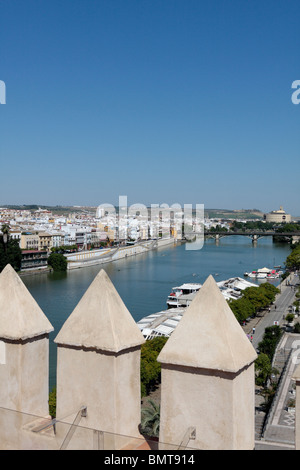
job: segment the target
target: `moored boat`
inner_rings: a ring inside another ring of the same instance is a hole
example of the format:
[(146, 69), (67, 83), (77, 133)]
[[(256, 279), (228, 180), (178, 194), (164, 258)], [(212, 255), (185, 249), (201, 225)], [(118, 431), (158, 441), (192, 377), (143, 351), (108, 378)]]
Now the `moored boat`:
[(176, 287), (172, 287), (172, 292), (168, 295), (167, 302), (168, 308), (175, 308), (181, 305), (183, 298), (192, 294), (195, 294), (202, 286), (202, 284), (196, 283), (185, 283), (181, 285)]
[[(138, 321), (137, 324), (141, 331), (145, 339), (151, 339), (158, 336), (164, 336), (169, 337), (175, 329), (185, 312), (187, 308), (193, 300), (197, 293), (202, 286), (202, 284), (183, 284), (173, 288), (171, 293), (167, 298), (168, 309), (147, 316)], [(224, 281), (216, 282), (222, 294), (226, 300), (241, 298), (243, 290), (249, 287), (258, 287), (257, 285), (238, 277), (234, 277)]]

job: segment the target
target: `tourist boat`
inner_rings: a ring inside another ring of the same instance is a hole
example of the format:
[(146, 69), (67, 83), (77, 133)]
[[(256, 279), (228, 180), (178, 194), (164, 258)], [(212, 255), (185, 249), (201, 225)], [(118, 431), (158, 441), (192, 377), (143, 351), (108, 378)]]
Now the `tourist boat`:
[[(170, 337), (173, 332), (186, 311), (186, 309), (192, 301), (198, 291), (202, 286), (202, 284), (182, 284), (181, 286), (175, 287), (173, 289), (167, 300), (168, 309), (147, 316), (138, 321), (137, 324), (141, 331), (145, 339), (151, 339), (158, 336)], [(242, 291), (248, 287), (258, 287), (257, 285), (238, 277), (234, 277), (223, 281), (217, 282), (220, 291), (226, 300), (241, 298)]]
[(168, 308), (174, 308), (178, 307), (184, 303), (185, 305), (189, 303), (188, 301), (189, 297), (190, 296), (195, 294), (202, 286), (202, 284), (196, 283), (185, 283), (181, 285), (176, 287), (172, 287), (172, 292), (168, 295), (167, 302)]
[(279, 273), (275, 273), (277, 272), (273, 273), (267, 275), (267, 279), (276, 279), (280, 277)]
[(250, 272), (252, 273), (248, 273), (248, 277), (252, 278), (256, 278), (257, 274), (257, 272), (255, 271)]
[(261, 279), (275, 279), (279, 278), (282, 273), (283, 275), (283, 271), (279, 270), (279, 271), (275, 268), (281, 268), (279, 267), (274, 267), (274, 269), (270, 269), (265, 267), (265, 268), (258, 269), (257, 271), (252, 271), (251, 273), (245, 272), (243, 276), (252, 278)]
[(258, 279), (262, 279), (267, 277), (267, 273), (263, 273), (259, 272), (256, 274), (256, 278)]
[[(196, 294), (202, 286), (202, 284), (191, 283), (187, 283), (180, 286), (172, 288), (172, 292), (168, 295), (167, 300), (167, 304), (168, 308), (188, 307), (194, 298)], [(217, 284), (221, 291), (223, 295), (226, 299), (234, 299), (238, 298), (242, 295), (242, 291), (248, 287), (258, 286), (239, 277), (235, 277), (226, 280), (217, 282)]]

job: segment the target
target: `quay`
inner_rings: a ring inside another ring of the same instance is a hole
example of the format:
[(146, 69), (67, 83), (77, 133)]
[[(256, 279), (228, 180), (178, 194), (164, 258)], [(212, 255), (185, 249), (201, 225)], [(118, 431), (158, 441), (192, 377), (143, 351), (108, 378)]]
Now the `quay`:
[(68, 259), (68, 270), (76, 269), (96, 265), (107, 263), (124, 258), (148, 252), (156, 248), (177, 243), (177, 241), (173, 238), (161, 238), (163, 239), (147, 240), (143, 241), (127, 246), (120, 246), (93, 250), (80, 251), (63, 255)]

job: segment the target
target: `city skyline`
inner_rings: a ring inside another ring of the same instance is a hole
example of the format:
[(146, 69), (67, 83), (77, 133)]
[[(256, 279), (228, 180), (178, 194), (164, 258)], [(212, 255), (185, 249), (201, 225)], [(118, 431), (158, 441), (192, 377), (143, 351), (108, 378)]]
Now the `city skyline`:
[(299, 2), (291, 0), (288, 5), (282, 1), (227, 2), (218, 0), (212, 2), (175, 0), (171, 3), (160, 0), (93, 1), (73, 0), (45, 2), (11, 0), (1, 4), (1, 59), (0, 80), (6, 85), (6, 101), (0, 108), (1, 142), (1, 180), (0, 205), (13, 204), (67, 205), (96, 206), (105, 203), (117, 204), (120, 195), (128, 195), (128, 204), (204, 204), (205, 208), (278, 210), (280, 206), (295, 217), (300, 216), (298, 175), (300, 170), (298, 130), (300, 107), (292, 102), (293, 82), (300, 79), (297, 55), (300, 44), (298, 21), (300, 10)]

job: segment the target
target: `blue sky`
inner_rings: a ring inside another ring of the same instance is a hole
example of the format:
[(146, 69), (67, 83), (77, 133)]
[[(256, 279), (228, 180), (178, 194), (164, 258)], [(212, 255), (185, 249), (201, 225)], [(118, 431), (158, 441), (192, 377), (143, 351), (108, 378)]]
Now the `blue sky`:
[(300, 216), (299, 197), (299, 140), (300, 107), (291, 103), (292, 81), (300, 79), (299, 61), (300, 43), (300, 0), (232, 0), (0, 0), (0, 79), (6, 83), (6, 105), (0, 105), (1, 204), (80, 205), (116, 204), (120, 195), (127, 195), (129, 204), (203, 204), (207, 208), (256, 208), (266, 211), (278, 209), (281, 204), (289, 213)]

